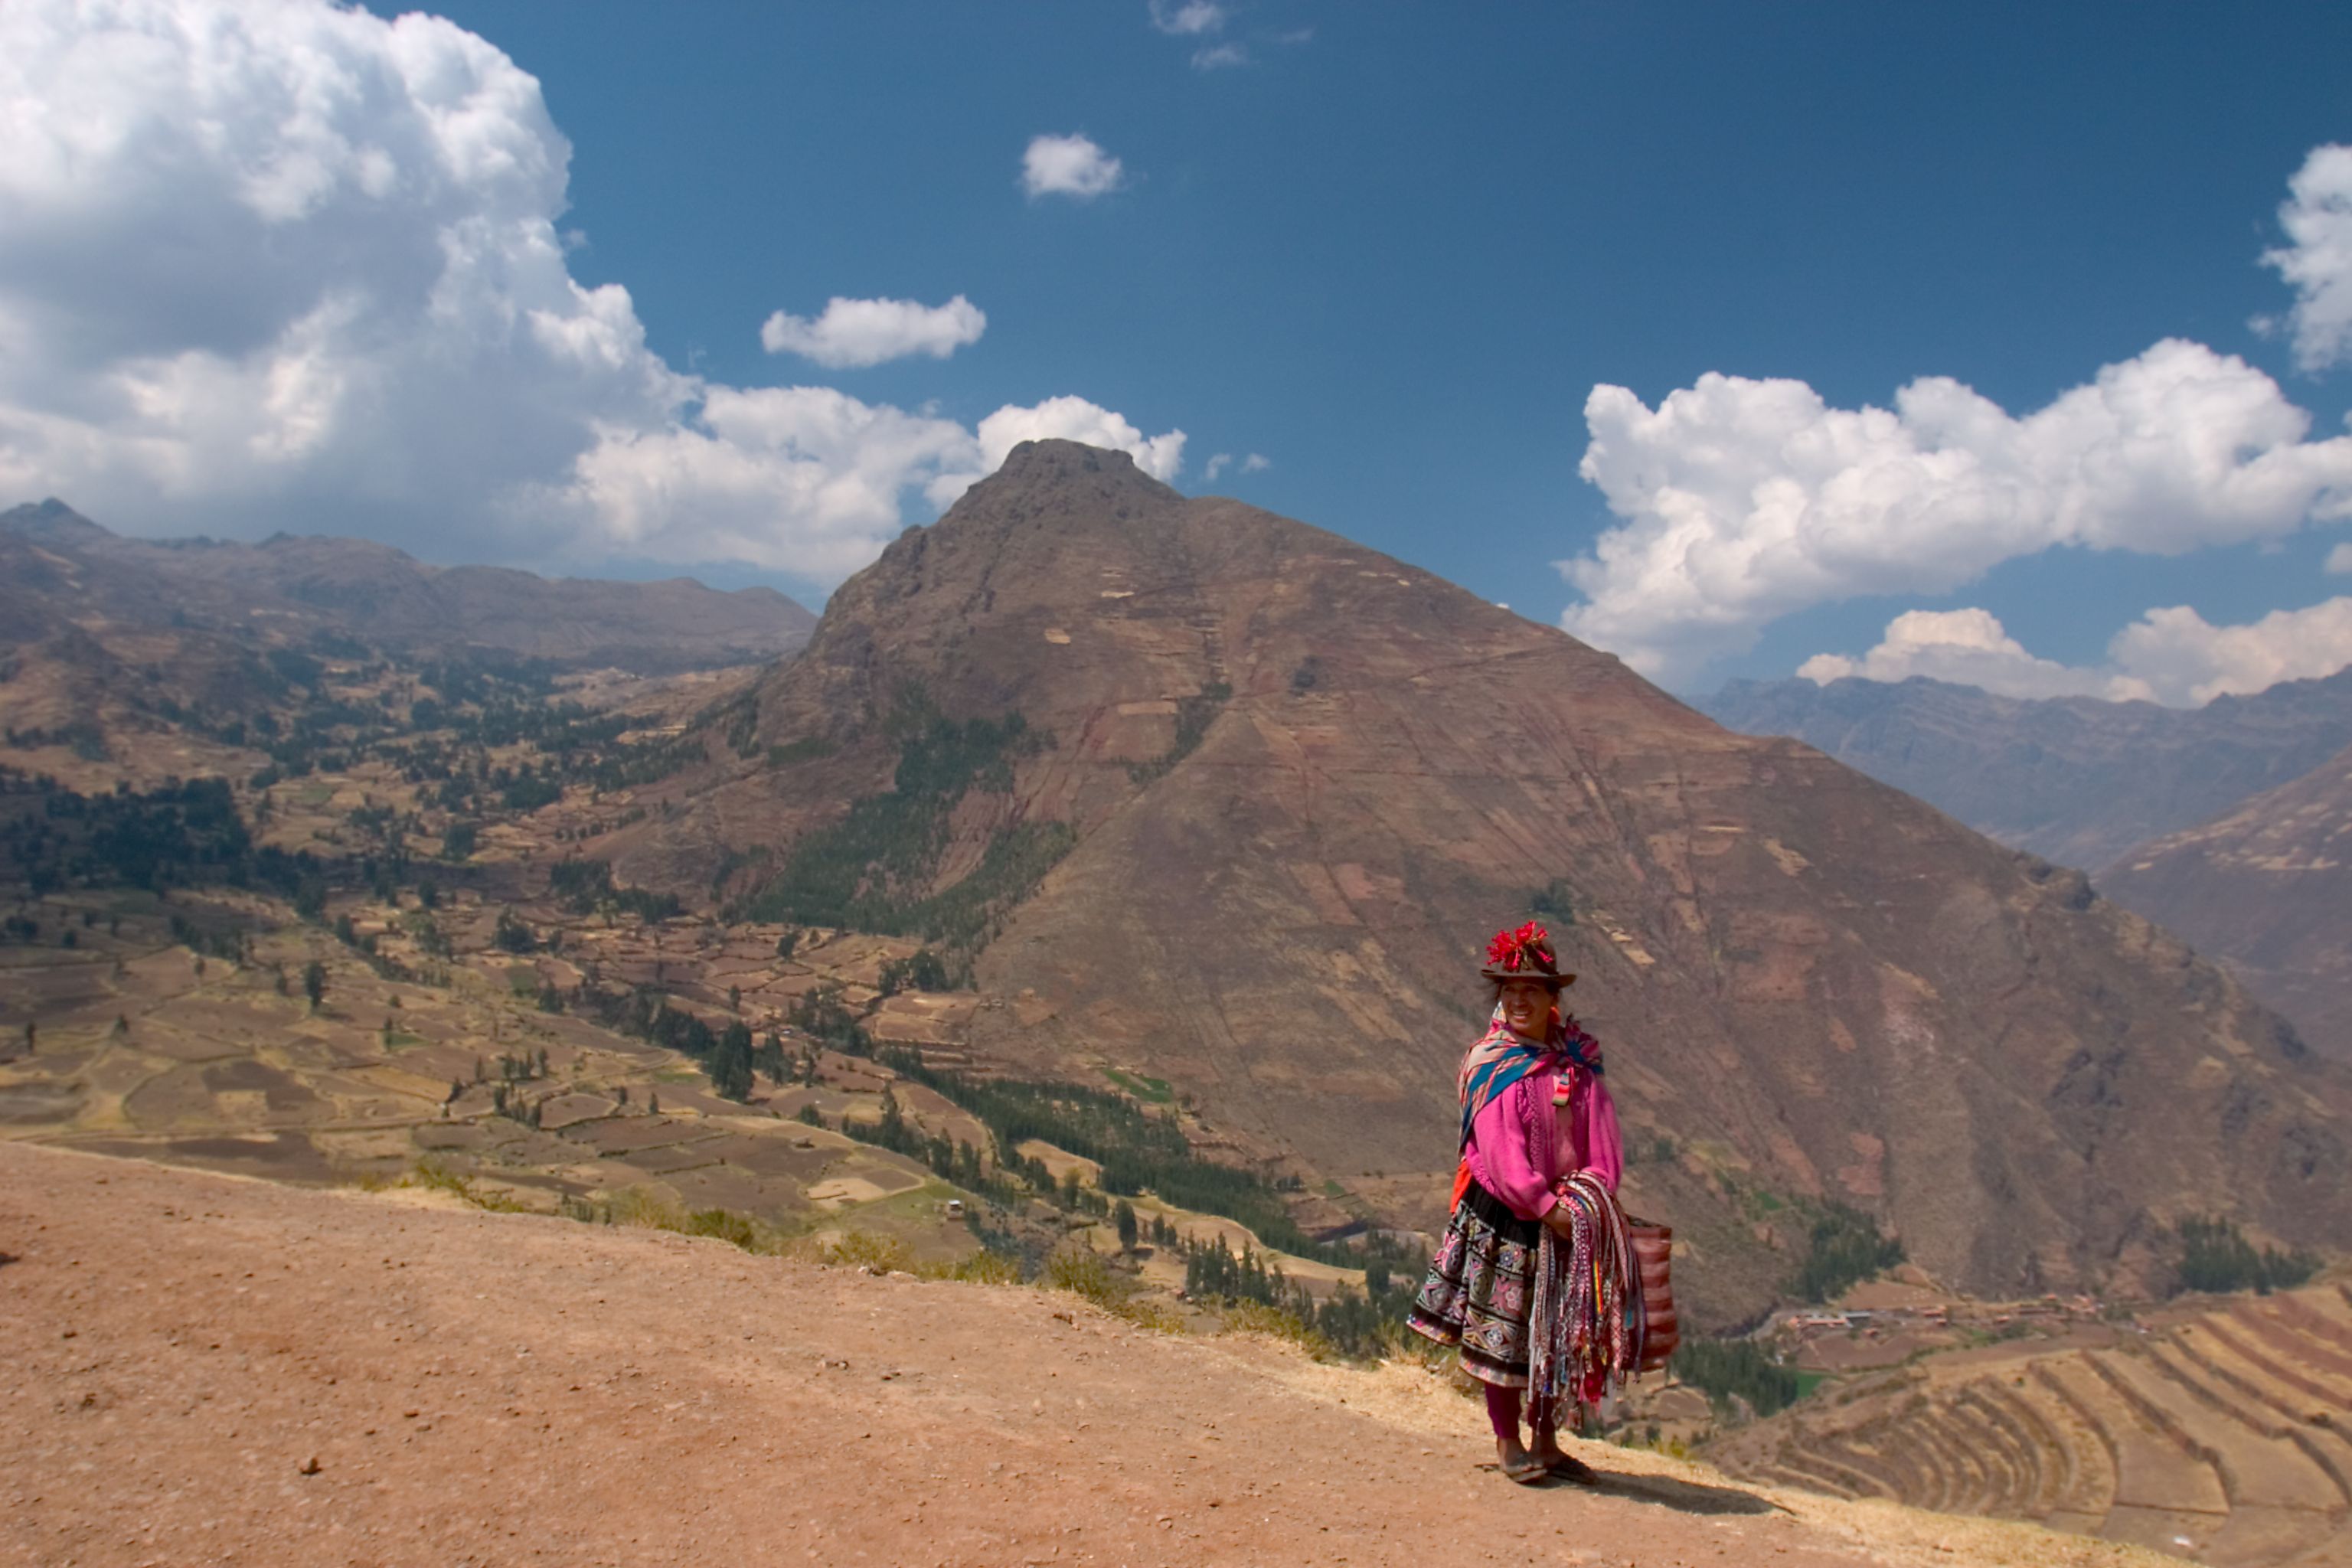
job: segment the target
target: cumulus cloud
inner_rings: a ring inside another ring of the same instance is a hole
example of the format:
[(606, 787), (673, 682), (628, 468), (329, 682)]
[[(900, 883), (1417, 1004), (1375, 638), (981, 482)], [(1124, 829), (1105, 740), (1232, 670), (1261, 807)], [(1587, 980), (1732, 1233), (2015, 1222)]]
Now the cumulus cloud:
[(1214, 482), (1227, 467), (1234, 461), (1231, 453), (1216, 453), (1208, 459), (1204, 467), (1204, 476), (1209, 482)]
[(1164, 483), (1172, 480), (1181, 468), (1186, 436), (1180, 428), (1149, 438), (1122, 416), (1076, 396), (1060, 396), (1030, 407), (1006, 406), (979, 421), (970, 450), (970, 462), (961, 468), (950, 468), (928, 484), (926, 494), (933, 504), (943, 508), (952, 503), (970, 485), (995, 470), (1016, 445), (1028, 440), (1064, 438), (1129, 453), (1143, 471)]
[(1198, 36), (1221, 30), (1226, 19), (1226, 8), (1212, 0), (1150, 0), (1149, 9), (1152, 24), (1160, 32), (1173, 36)]
[(2027, 698), (2086, 695), (2119, 700), (2151, 697), (2145, 686), (2126, 677), (2070, 667), (2033, 656), (2008, 634), (1997, 617), (1979, 607), (1945, 612), (1914, 611), (1898, 616), (1887, 626), (1883, 641), (1858, 659), (1832, 654), (1816, 655), (1799, 667), (1797, 675), (1822, 684), (1847, 677), (1895, 683), (1916, 676), (1977, 687), (2004, 695)]
[(2263, 321), (2258, 325), (2282, 326), (2290, 332), (2299, 365), (2311, 373), (2352, 360), (2352, 146), (2330, 144), (2314, 148), (2289, 184), (2290, 196), (2278, 216), (2290, 243), (2264, 253), (2263, 263), (2277, 270), (2296, 293), (2296, 300), (2284, 322)]
[(1252, 452), (1244, 458), (1241, 467), (1244, 473), (1252, 473), (1264, 471), (1272, 466), (1270, 459), (1260, 454)]
[(2352, 597), (2336, 597), (2302, 610), (2280, 610), (2244, 626), (2213, 626), (2186, 605), (2151, 610), (2111, 640), (2110, 660), (2147, 684), (2157, 700), (2176, 705), (2199, 706), (2226, 693), (2252, 694), (2284, 680), (2325, 677), (2352, 664)]
[(1196, 50), (1191, 58), (1191, 63), (1195, 69), (1210, 70), (1249, 65), (1253, 59), (1246, 47), (1239, 43), (1228, 41)]
[(2337, 543), (2330, 552), (2324, 563), (2324, 570), (2330, 574), (2352, 574), (2352, 542)]
[[(735, 558), (830, 581), (872, 557), (945, 474), (961, 489), (1002, 459), (996, 431), (1034, 420), (1118, 435), (1172, 471), (1181, 433), (1146, 439), (1119, 416), (1072, 398), (1000, 411), (975, 428), (810, 387), (737, 389), (677, 372), (651, 351), (625, 288), (583, 286), (569, 274), (563, 214), (571, 149), (548, 115), (538, 82), (491, 45), (445, 20), (415, 14), (391, 20), (316, 0), (229, 5), (194, 0), (7, 0), (0, 23), (0, 500), (60, 495), (110, 523), (152, 532), (364, 531), (447, 558), (590, 562), (616, 553), (684, 562)], [(941, 307), (837, 300), (814, 322), (771, 322), (770, 340), (844, 364), (886, 348), (941, 353), (980, 333), (981, 313), (960, 298)]]
[(1796, 673), (1820, 683), (1849, 677), (1892, 682), (1920, 675), (2023, 699), (2082, 695), (2117, 700), (2147, 700), (2179, 707), (2199, 707), (2223, 694), (2252, 694), (2284, 680), (2326, 677), (2352, 664), (2352, 597), (2337, 597), (2304, 609), (2277, 611), (2247, 625), (2214, 626), (2188, 606), (2152, 609), (2110, 639), (2105, 664), (2093, 668), (2073, 667), (2031, 655), (1987, 610), (1908, 611), (1889, 623), (1883, 640), (1860, 658), (1822, 653), (1806, 661)]
[(910, 300), (832, 298), (822, 314), (813, 320), (777, 310), (761, 326), (761, 342), (769, 353), (799, 354), (828, 368), (865, 367), (920, 353), (945, 360), (958, 348), (979, 341), (986, 327), (985, 314), (960, 293), (945, 304), (930, 308)]
[(1122, 163), (1084, 134), (1060, 135), (1040, 134), (1032, 140), (1024, 152), (1022, 182), (1025, 193), (1033, 198), (1049, 195), (1065, 195), (1079, 200), (1092, 199), (1118, 188), (1125, 176)]
[(1832, 409), (1805, 383), (1708, 374), (1650, 409), (1624, 387), (1596, 385), (1585, 406), (1590, 441), (1580, 469), (1622, 521), (1601, 533), (1590, 555), (1559, 565), (1586, 600), (1562, 615), (1564, 628), (1663, 679), (1688, 676), (1713, 657), (1747, 649), (1762, 626), (1800, 608), (1858, 595), (1949, 591), (2000, 562), (2064, 544), (2161, 554), (2285, 534), (2314, 520), (2352, 516), (2352, 436), (2307, 440), (2311, 420), (2256, 368), (2194, 342), (2168, 339), (2020, 418), (1950, 378), (1922, 378), (1900, 389), (1894, 408)]

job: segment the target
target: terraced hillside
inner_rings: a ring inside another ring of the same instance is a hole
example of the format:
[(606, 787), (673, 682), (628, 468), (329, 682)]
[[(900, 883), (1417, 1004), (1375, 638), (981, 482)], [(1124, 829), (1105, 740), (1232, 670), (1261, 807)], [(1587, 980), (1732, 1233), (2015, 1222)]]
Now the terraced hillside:
[(2305, 1568), (2352, 1563), (2352, 1289), (2340, 1284), (2229, 1303), (2113, 1345), (1991, 1359), (1976, 1352), (1881, 1380), (1815, 1407), (1802, 1407), (1745, 1430), (1708, 1456), (1733, 1475), (1849, 1498), (1884, 1498), (1941, 1511), (2034, 1521), (2060, 1529), (2145, 1545), (2232, 1568)]

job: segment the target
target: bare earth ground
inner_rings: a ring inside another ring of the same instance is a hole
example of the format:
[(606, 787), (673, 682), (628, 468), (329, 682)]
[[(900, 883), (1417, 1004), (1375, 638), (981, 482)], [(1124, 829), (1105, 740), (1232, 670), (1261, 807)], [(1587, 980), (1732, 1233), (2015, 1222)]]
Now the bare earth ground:
[(870, 1276), (750, 1256), (717, 1241), (420, 1204), (416, 1194), (326, 1192), (15, 1143), (0, 1152), (0, 1558), (22, 1563), (1330, 1563), (1530, 1561), (1595, 1563), (2162, 1563), (2110, 1544), (1731, 1484), (1702, 1468), (1595, 1444), (1586, 1455), (1612, 1476), (1603, 1490), (1515, 1489), (1487, 1469), (1478, 1412), (1423, 1372), (1320, 1367), (1276, 1345), (1151, 1335), (1057, 1293)]

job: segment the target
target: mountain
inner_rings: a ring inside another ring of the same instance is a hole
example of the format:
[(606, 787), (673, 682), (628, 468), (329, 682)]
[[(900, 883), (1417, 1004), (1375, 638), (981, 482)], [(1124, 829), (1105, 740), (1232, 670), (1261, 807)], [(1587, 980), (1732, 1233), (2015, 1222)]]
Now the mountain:
[(2143, 841), (2192, 826), (2302, 773), (2352, 742), (2352, 669), (2325, 679), (2285, 682), (2251, 697), (2224, 696), (2196, 710), (2084, 698), (2020, 700), (1917, 677), (1895, 684), (1846, 678), (1822, 686), (1802, 678), (1767, 683), (1734, 680), (1699, 707), (1740, 733), (1797, 738), (1880, 780), (1931, 803), (1989, 836), (2063, 865), (2098, 871)]
[(2352, 748), (2285, 784), (2254, 796), (2210, 822), (2143, 844), (2102, 875), (2101, 884), (2112, 897), (2238, 969), (2254, 989), (2292, 1019), (2315, 1049), (2352, 1062)]
[(650, 583), (545, 578), (499, 567), (429, 565), (390, 547), (359, 540), (278, 535), (255, 545), (201, 539), (153, 541), (120, 537), (53, 500), (0, 512), (0, 641), (28, 642), (98, 620), (130, 626), (266, 632), (279, 639), (335, 633), (393, 652), (440, 656), (469, 649), (577, 668), (615, 666), (646, 674), (753, 662), (790, 651), (804, 642), (815, 618), (795, 602), (766, 587), (720, 593), (685, 578)]
[(978, 998), (953, 1047), (986, 1068), (1165, 1088), (1202, 1140), (1272, 1165), (1370, 1223), (1436, 1225), (1452, 1162), (1455, 1065), (1485, 1016), (1474, 967), (1487, 932), (1546, 907), (1579, 982), (1570, 1000), (1602, 1041), (1636, 1159), (1628, 1191), (1680, 1229), (1693, 1315), (1718, 1324), (1755, 1312), (1778, 1290), (1827, 1204), (1866, 1210), (1942, 1279), (1985, 1293), (2148, 1278), (2178, 1217), (2218, 1209), (2283, 1242), (2352, 1247), (2352, 1086), (2222, 973), (2089, 887), (1797, 742), (1733, 734), (1590, 647), (1331, 533), (1224, 499), (1184, 499), (1113, 452), (1027, 443), (932, 527), (909, 531), (835, 594), (813, 637), (703, 734), (707, 763), (671, 783), (658, 808), (596, 846), (631, 882), (722, 893), (747, 913), (923, 935), (971, 958)]

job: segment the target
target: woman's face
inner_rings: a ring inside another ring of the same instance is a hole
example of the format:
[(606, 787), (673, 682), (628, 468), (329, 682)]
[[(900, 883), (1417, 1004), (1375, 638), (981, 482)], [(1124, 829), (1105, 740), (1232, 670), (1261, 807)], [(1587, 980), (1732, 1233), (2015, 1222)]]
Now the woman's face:
[(1515, 1033), (1529, 1038), (1541, 1038), (1546, 1032), (1554, 993), (1545, 984), (1535, 980), (1511, 979), (1503, 982), (1499, 999), (1506, 1025)]

